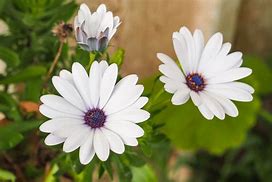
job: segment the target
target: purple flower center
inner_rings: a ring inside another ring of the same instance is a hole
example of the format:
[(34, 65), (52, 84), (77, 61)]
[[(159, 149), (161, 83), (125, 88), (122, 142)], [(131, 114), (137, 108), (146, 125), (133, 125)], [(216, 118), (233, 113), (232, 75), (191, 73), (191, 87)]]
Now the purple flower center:
[(104, 112), (104, 111), (101, 110), (97, 108), (93, 108), (95, 109), (91, 109), (86, 112), (84, 117), (85, 123), (86, 124), (90, 126), (92, 128), (99, 128), (103, 126), (104, 126), (104, 124), (106, 120), (106, 116)]
[(196, 73), (192, 73), (192, 74), (187, 75), (186, 80), (187, 82), (186, 83), (187, 85), (190, 89), (195, 91), (198, 92), (203, 90), (205, 86), (205, 84), (204, 80), (202, 76)]

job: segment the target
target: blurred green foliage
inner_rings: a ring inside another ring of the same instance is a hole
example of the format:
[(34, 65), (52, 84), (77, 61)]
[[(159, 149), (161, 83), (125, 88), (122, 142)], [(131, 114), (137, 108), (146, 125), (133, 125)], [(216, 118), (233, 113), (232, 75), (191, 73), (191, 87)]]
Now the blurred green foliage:
[(272, 149), (271, 145), (272, 139), (271, 128), (272, 130), (272, 124), (268, 123), (263, 120), (260, 120), (254, 129), (252, 129), (248, 136), (246, 141), (237, 149), (230, 150), (221, 156), (217, 156), (211, 155), (205, 152), (199, 152), (194, 156), (188, 159), (188, 158), (181, 157), (177, 163), (178, 166), (183, 165), (189, 166), (194, 169), (195, 173), (193, 177), (192, 182), (212, 181), (227, 182), (227, 181), (236, 182), (245, 181), (250, 182), (254, 182), (258, 181), (263, 182), (267, 182), (272, 180), (271, 167), (271, 155)]

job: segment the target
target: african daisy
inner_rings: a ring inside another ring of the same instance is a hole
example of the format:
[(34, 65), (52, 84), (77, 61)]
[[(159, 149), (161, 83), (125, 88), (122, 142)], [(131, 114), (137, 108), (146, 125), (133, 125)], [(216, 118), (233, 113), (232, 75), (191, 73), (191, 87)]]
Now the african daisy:
[(226, 114), (233, 117), (238, 116), (238, 110), (234, 103), (230, 100), (245, 102), (252, 101), (253, 98), (251, 94), (255, 91), (253, 88), (247, 84), (236, 81), (246, 77), (252, 73), (251, 69), (245, 67), (241, 67), (243, 61), (241, 52), (237, 52), (229, 53), (232, 45), (229, 43), (223, 43), (223, 37), (221, 33), (215, 33), (208, 41), (205, 46), (204, 41), (203, 34), (200, 30), (196, 30), (193, 34), (185, 27), (182, 27), (179, 32), (173, 32), (173, 41), (174, 49), (179, 61), (181, 68), (168, 56), (158, 52), (157, 57), (164, 63), (159, 66), (160, 73), (165, 74), (159, 78), (165, 84), (164, 87), (167, 92), (174, 94), (171, 100), (174, 105), (180, 105), (186, 103), (190, 98), (205, 118), (211, 119), (215, 116), (220, 119), (224, 119)]
[(108, 159), (110, 150), (118, 154), (122, 154), (125, 149), (124, 144), (135, 147), (138, 143), (137, 138), (143, 136), (144, 130), (136, 124), (148, 119), (150, 115), (147, 111), (141, 109), (147, 102), (149, 98), (140, 96), (145, 88), (141, 85), (137, 85), (138, 76), (133, 74), (124, 77), (116, 84), (118, 73), (118, 68), (116, 64), (108, 65), (106, 61), (101, 61), (99, 64), (96, 60), (91, 66), (89, 76), (82, 65), (78, 63), (74, 63), (72, 67), (72, 73), (66, 70), (62, 70), (59, 75), (52, 78), (53, 85), (61, 96), (49, 94), (41, 97), (42, 104), (39, 109), (42, 114), (51, 119), (47, 121), (40, 126), (41, 131), (49, 134), (44, 141), (48, 145), (56, 145), (62, 143), (64, 152), (71, 152), (79, 148), (79, 159), (82, 164), (88, 164), (96, 154), (100, 160), (104, 161)]

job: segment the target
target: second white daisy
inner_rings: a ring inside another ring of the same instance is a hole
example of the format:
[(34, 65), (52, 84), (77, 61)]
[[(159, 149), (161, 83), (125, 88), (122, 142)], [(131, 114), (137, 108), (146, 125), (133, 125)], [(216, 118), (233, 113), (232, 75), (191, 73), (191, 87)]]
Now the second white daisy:
[(118, 27), (120, 24), (120, 20), (118, 16), (113, 17), (113, 15), (111, 11), (107, 11), (106, 6), (103, 4), (100, 5), (95, 12), (92, 13), (86, 4), (81, 4), (80, 8), (77, 15), (74, 20), (74, 24), (75, 34), (77, 42), (81, 47), (83, 49), (87, 51), (102, 51), (106, 49), (110, 40), (116, 32)]
[(137, 85), (138, 75), (130, 75), (123, 78), (116, 84), (118, 73), (118, 68), (116, 64), (108, 65), (106, 61), (102, 61), (99, 63), (95, 61), (91, 66), (89, 76), (86, 72), (83, 66), (78, 63), (74, 63), (72, 67), (72, 73), (66, 70), (62, 70), (59, 76), (54, 76), (52, 80), (54, 86), (61, 96), (53, 95), (45, 95), (40, 98), (43, 104), (39, 107), (41, 113), (51, 119), (40, 126), (42, 132), (50, 133), (45, 140), (46, 145), (56, 145), (64, 142), (63, 149), (66, 152), (71, 152), (80, 147), (79, 156), (81, 164), (88, 164), (96, 154), (100, 160), (105, 161), (109, 156), (110, 150), (118, 154), (123, 153), (125, 149), (124, 144), (134, 146), (138, 145), (137, 138), (143, 136), (144, 130), (136, 124), (148, 119), (150, 115), (147, 111), (141, 109), (148, 101), (148, 97), (141, 97), (144, 87), (141, 85)]
[(157, 57), (164, 63), (158, 67), (159, 69), (164, 75), (159, 78), (165, 85), (164, 87), (167, 92), (174, 94), (171, 101), (175, 105), (180, 105), (185, 103), (191, 98), (194, 103), (205, 118), (211, 119), (215, 116), (220, 119), (224, 119), (226, 114), (233, 117), (238, 116), (238, 110), (234, 103), (230, 100), (248, 102), (253, 99), (251, 94), (255, 91), (250, 85), (236, 81), (248, 76), (252, 73), (252, 69), (241, 67), (243, 61), (241, 52), (237, 52), (229, 53), (232, 45), (229, 43), (223, 43), (223, 37), (221, 33), (217, 33), (212, 36), (204, 46), (204, 41), (203, 34), (200, 30), (196, 30), (193, 34), (185, 27), (182, 27), (179, 32), (173, 32), (173, 43), (175, 51), (182, 69), (168, 56), (158, 52)]

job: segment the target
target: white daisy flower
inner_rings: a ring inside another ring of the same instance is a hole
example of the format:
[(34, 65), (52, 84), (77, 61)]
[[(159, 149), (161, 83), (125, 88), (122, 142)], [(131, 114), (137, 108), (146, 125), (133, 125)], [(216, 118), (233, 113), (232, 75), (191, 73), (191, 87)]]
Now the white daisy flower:
[(82, 65), (78, 63), (74, 63), (72, 67), (72, 73), (66, 70), (62, 70), (59, 76), (53, 76), (52, 81), (54, 86), (61, 96), (49, 94), (41, 97), (42, 104), (39, 109), (42, 114), (51, 119), (40, 126), (42, 132), (50, 133), (45, 140), (45, 144), (50, 145), (56, 145), (64, 142), (63, 149), (66, 152), (71, 152), (80, 147), (79, 154), (79, 159), (82, 164), (88, 164), (96, 154), (100, 160), (104, 161), (108, 159), (110, 150), (118, 154), (122, 154), (125, 149), (124, 144), (131, 146), (138, 146), (137, 138), (144, 135), (144, 130), (136, 124), (142, 122), (149, 118), (150, 114), (141, 108), (148, 102), (148, 98), (140, 96), (145, 88), (141, 85), (137, 85), (138, 75), (129, 75), (123, 78), (116, 84), (118, 73), (118, 68), (116, 64), (108, 65), (106, 61), (102, 61), (99, 63), (95, 61), (91, 66), (89, 76)]
[(96, 12), (92, 13), (86, 4), (81, 4), (80, 8), (77, 15), (74, 20), (74, 24), (75, 34), (77, 42), (81, 47), (83, 49), (87, 51), (103, 51), (108, 45), (108, 43), (117, 30), (117, 28), (120, 24), (120, 20), (118, 16), (113, 17), (113, 15), (111, 11), (107, 11), (106, 7), (103, 3), (98, 7)]
[(217, 33), (212, 36), (204, 46), (204, 41), (203, 34), (200, 30), (196, 30), (193, 34), (185, 27), (182, 27), (179, 32), (173, 32), (173, 43), (175, 51), (182, 69), (168, 56), (158, 52), (157, 57), (164, 63), (159, 66), (160, 73), (165, 74), (159, 78), (165, 84), (164, 87), (167, 92), (174, 94), (171, 100), (174, 105), (180, 105), (186, 103), (190, 97), (205, 118), (211, 119), (215, 116), (220, 119), (224, 119), (226, 114), (233, 117), (238, 116), (238, 111), (235, 105), (231, 100), (245, 102), (252, 101), (253, 98), (251, 94), (255, 91), (253, 88), (247, 84), (236, 81), (246, 77), (252, 73), (251, 69), (243, 67), (240, 67), (243, 61), (241, 52), (237, 52), (229, 53), (232, 45), (229, 43), (223, 43), (223, 37), (221, 33)]

